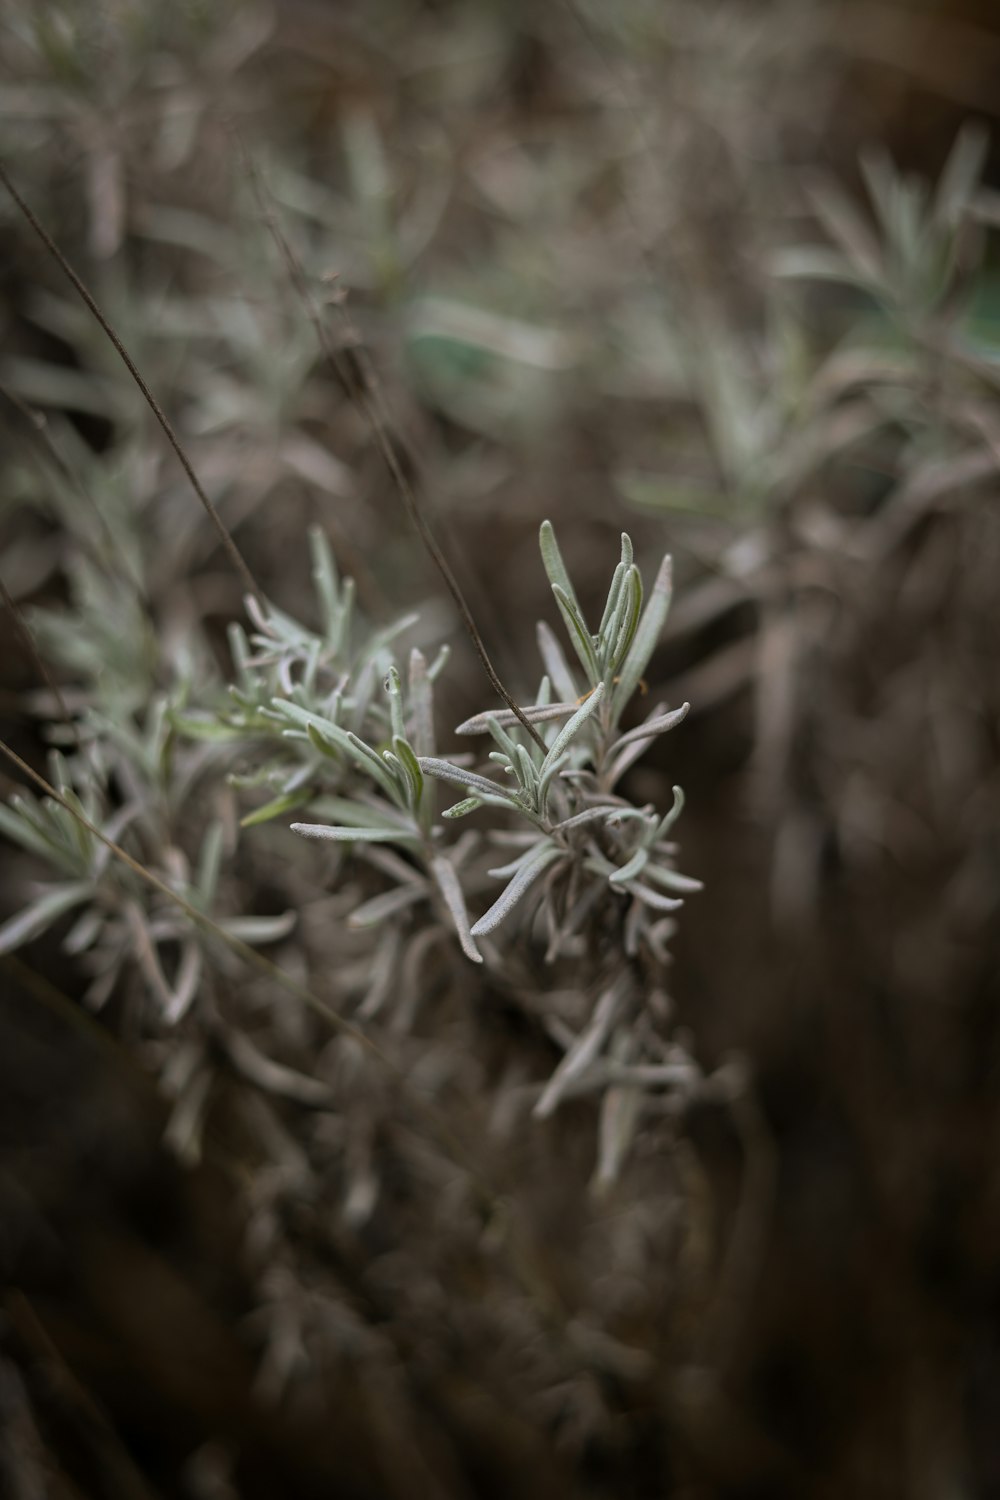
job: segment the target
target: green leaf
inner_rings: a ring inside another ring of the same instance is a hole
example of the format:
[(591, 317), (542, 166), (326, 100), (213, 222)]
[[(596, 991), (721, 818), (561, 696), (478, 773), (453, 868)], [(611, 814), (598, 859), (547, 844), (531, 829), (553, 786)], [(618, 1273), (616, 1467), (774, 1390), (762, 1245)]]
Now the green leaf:
[(410, 809), (415, 815), (419, 814), (422, 803), (424, 787), (424, 779), (416, 756), (408, 741), (399, 735), (393, 735), (393, 749), (405, 778), (408, 794), (407, 798)]
[(582, 620), (583, 616), (570, 578), (562, 557), (551, 522), (546, 520), (541, 523), (539, 535), (539, 545), (544, 568), (552, 586), (561, 590)]
[(232, 742), (236, 740), (246, 740), (247, 730), (243, 727), (227, 725), (216, 718), (207, 715), (203, 717), (179, 713), (171, 711), (168, 716), (170, 724), (175, 731), (190, 739), (213, 742)]
[(470, 796), (442, 811), (441, 816), (448, 819), (456, 819), (470, 814), (485, 805), (483, 799), (475, 796)]
[(604, 611), (598, 631), (598, 637), (602, 642), (606, 639), (608, 628), (617, 608), (622, 587), (628, 568), (623, 559), (616, 567), (609, 590)]
[(618, 670), (629, 650), (634, 639), (641, 615), (643, 596), (641, 576), (637, 567), (633, 566), (628, 570), (624, 588), (624, 605), (617, 635), (610, 654), (610, 671), (613, 676)]
[(587, 630), (583, 617), (575, 603), (564, 591), (561, 586), (553, 585), (553, 593), (563, 618), (571, 642), (591, 685), (595, 685), (601, 679), (601, 672), (592, 638)]
[(396, 780), (381, 757), (352, 731), (348, 731), (345, 736), (349, 747), (358, 765), (376, 780), (392, 800), (400, 800), (401, 790)]
[(660, 637), (669, 609), (672, 596), (672, 559), (668, 553), (662, 560), (653, 588), (634, 635), (631, 646), (620, 668), (612, 702), (612, 722), (617, 723), (622, 711), (636, 690)]
[(279, 796), (244, 816), (240, 821), (240, 827), (247, 828), (265, 823), (309, 802), (312, 795), (308, 790)]
[(216, 819), (209, 824), (202, 841), (197, 870), (195, 887), (201, 901), (206, 909), (211, 906), (216, 893), (221, 862), (224, 834), (224, 826), (220, 820)]
[(405, 738), (405, 732), (400, 675), (395, 665), (391, 664), (388, 669), (384, 681), (384, 687), (389, 697), (391, 730), (393, 737)]

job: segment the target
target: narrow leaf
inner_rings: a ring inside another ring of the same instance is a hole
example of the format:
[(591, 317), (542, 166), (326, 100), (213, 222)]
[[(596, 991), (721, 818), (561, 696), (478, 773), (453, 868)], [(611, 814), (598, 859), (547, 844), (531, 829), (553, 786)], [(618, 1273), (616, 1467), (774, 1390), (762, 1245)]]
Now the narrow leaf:
[(297, 823), (292, 823), (291, 830), (308, 838), (344, 842), (419, 842), (420, 836), (416, 831), (394, 830), (381, 827), (351, 827)]
[(535, 1118), (546, 1119), (554, 1112), (566, 1088), (585, 1071), (598, 1055), (620, 1009), (620, 986), (613, 985), (601, 997), (596, 1006), (591, 1021), (566, 1054), (550, 1078), (533, 1111)]
[(356, 929), (371, 928), (413, 904), (426, 894), (426, 885), (412, 883), (405, 887), (395, 887), (374, 897), (353, 910), (346, 921), (349, 928)]
[(549, 749), (542, 764), (540, 775), (542, 780), (551, 775), (554, 764), (569, 747), (583, 726), (602, 701), (604, 694), (604, 684), (599, 682), (566, 724), (562, 728)]
[(537, 639), (540, 653), (548, 675), (562, 700), (575, 704), (579, 699), (578, 687), (568, 664), (561, 645), (553, 632), (546, 622), (539, 621), (536, 628)]
[(451, 819), (456, 819), (467, 815), (481, 808), (484, 804), (482, 798), (470, 796), (442, 811), (441, 817)]
[(553, 593), (567, 629), (570, 640), (585, 671), (589, 682), (593, 685), (600, 679), (601, 674), (594, 645), (583, 618), (573, 600), (557, 585), (553, 585)]
[(612, 721), (617, 723), (623, 709), (636, 690), (657, 644), (669, 610), (672, 594), (672, 559), (668, 553), (662, 561), (653, 587), (630, 648), (621, 666), (612, 704)]
[(245, 828), (256, 826), (267, 822), (309, 802), (312, 794), (306, 791), (279, 796), (246, 815), (240, 821), (240, 827)]
[(686, 702), (679, 708), (650, 718), (618, 739), (610, 749), (609, 755), (613, 757), (626, 747), (638, 742), (651, 742), (653, 738), (672, 729), (684, 720), (690, 709), (690, 704)]
[(510, 913), (545, 869), (555, 861), (564, 857), (564, 851), (547, 842), (538, 848), (530, 861), (523, 866), (513, 878), (498, 899), (471, 929), (472, 937), (482, 936), (494, 930)]
[(647, 849), (641, 847), (633, 855), (626, 864), (618, 869), (608, 878), (612, 884), (624, 884), (633, 880), (642, 872), (649, 860), (649, 853)]
[[(519, 722), (516, 716), (509, 710), (484, 712), (465, 721), (456, 728), (455, 733), (459, 735), (473, 735), (489, 732), (492, 723), (506, 729)], [(566, 717), (578, 706), (575, 697), (573, 701), (567, 702), (531, 705), (521, 710), (530, 723), (539, 723)]]
[(583, 616), (570, 578), (562, 557), (551, 522), (545, 519), (540, 526), (539, 543), (544, 568), (553, 588), (559, 588), (574, 607), (582, 620)]
[(498, 797), (515, 804), (517, 800), (515, 794), (502, 786), (476, 773), (454, 766), (447, 762), (433, 757), (419, 757), (419, 766), (424, 773), (450, 782), (486, 797)]
[(625, 888), (630, 894), (638, 898), (646, 905), (658, 910), (667, 911), (675, 911), (684, 905), (683, 900), (665, 897), (638, 882), (628, 882)]
[(454, 925), (463, 951), (470, 960), (480, 964), (483, 960), (473, 941), (464, 894), (455, 869), (446, 857), (439, 855), (431, 860), (431, 870)]
[(435, 743), (433, 709), (433, 686), (428, 671), (425, 656), (415, 647), (411, 652), (409, 663), (409, 689), (411, 712), (413, 722), (411, 738), (416, 755), (435, 755)]

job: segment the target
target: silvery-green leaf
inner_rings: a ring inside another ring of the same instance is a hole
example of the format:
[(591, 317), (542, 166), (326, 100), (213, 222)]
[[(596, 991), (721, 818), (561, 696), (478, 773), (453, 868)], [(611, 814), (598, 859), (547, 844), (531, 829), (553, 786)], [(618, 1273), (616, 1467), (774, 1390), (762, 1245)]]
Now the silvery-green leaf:
[(637, 689), (658, 641), (669, 610), (672, 593), (672, 559), (668, 553), (664, 558), (627, 654), (619, 669), (619, 680), (615, 687), (612, 708), (613, 722), (617, 722), (623, 709)]
[(531, 755), (525, 747), (515, 744), (515, 772), (524, 793), (533, 800), (537, 797), (539, 782), (539, 774)]
[(223, 931), (251, 945), (263, 945), (279, 941), (290, 934), (299, 918), (295, 910), (288, 910), (283, 913), (272, 915), (245, 915), (218, 919), (217, 924)]
[(389, 697), (391, 730), (394, 737), (405, 738), (405, 727), (403, 711), (401, 683), (399, 673), (395, 664), (390, 664), (384, 680), (384, 688)]
[(323, 1108), (332, 1105), (333, 1096), (327, 1084), (277, 1062), (258, 1050), (244, 1032), (227, 1028), (222, 1034), (222, 1043), (233, 1066), (239, 1074), (260, 1089), (312, 1108)]
[(435, 683), (450, 658), (451, 647), (446, 642), (439, 650), (435, 658), (428, 667), (427, 673), (431, 683)]
[(574, 707), (579, 700), (580, 696), (578, 688), (561, 646), (555, 635), (546, 622), (540, 620), (535, 628), (539, 649), (546, 671), (561, 699)]
[(855, 206), (851, 199), (838, 184), (827, 179), (808, 183), (807, 190), (813, 207), (824, 228), (847, 258), (856, 274), (870, 284), (879, 284), (884, 272), (881, 250), (869, 224)]
[(965, 123), (959, 132), (937, 184), (932, 207), (932, 217), (936, 224), (948, 228), (955, 228), (972, 199), (982, 173), (989, 145), (989, 133), (979, 123)]
[(324, 796), (315, 800), (312, 805), (313, 811), (344, 825), (362, 827), (382, 827), (391, 832), (412, 832), (410, 821), (403, 813), (392, 806), (382, 803), (377, 806), (365, 801), (356, 801), (330, 796)]
[(649, 853), (647, 849), (641, 847), (633, 855), (626, 864), (615, 871), (609, 878), (611, 884), (624, 884), (633, 880), (642, 872), (649, 860)]
[(550, 843), (545, 843), (534, 852), (533, 856), (514, 876), (499, 898), (473, 926), (471, 930), (473, 938), (482, 936), (494, 930), (510, 913), (545, 869), (555, 861), (564, 857), (564, 851)]
[(426, 887), (422, 884), (412, 883), (403, 887), (395, 887), (372, 898), (353, 910), (346, 921), (349, 928), (356, 929), (375, 927), (387, 918), (396, 914), (417, 901), (426, 895)]
[(598, 1135), (598, 1161), (593, 1181), (594, 1191), (601, 1193), (606, 1191), (616, 1182), (634, 1138), (641, 1114), (642, 1100), (641, 1092), (635, 1087), (617, 1087), (608, 1090), (602, 1102)]
[(416, 815), (420, 812), (423, 798), (424, 780), (418, 761), (410, 745), (406, 739), (396, 735), (393, 739), (394, 752), (405, 776), (409, 794), (408, 799), (410, 808)]
[(553, 589), (559, 588), (572, 605), (582, 621), (583, 617), (571, 580), (562, 558), (551, 522), (545, 519), (540, 526), (539, 543), (543, 565)]
[[(488, 732), (492, 723), (504, 728), (509, 728), (518, 723), (517, 717), (509, 710), (485, 712), (477, 715), (459, 725), (454, 732), (459, 735), (474, 735)], [(538, 704), (527, 706), (521, 710), (530, 723), (539, 723), (566, 717), (573, 712), (578, 705), (575, 700), (571, 702)]]
[(433, 690), (425, 656), (415, 647), (411, 652), (409, 664), (409, 693), (413, 724), (412, 741), (416, 754), (434, 756), (435, 742), (433, 708)]
[(565, 832), (595, 821), (607, 818), (610, 810), (607, 806), (595, 806), (584, 810), (553, 826), (552, 832)]
[(390, 829), (383, 827), (350, 827), (314, 824), (292, 823), (291, 830), (308, 838), (341, 842), (420, 842), (420, 835), (416, 830)]
[(241, 818), (239, 827), (248, 828), (262, 824), (308, 803), (311, 799), (311, 794), (307, 791), (286, 794), (275, 798)]
[(665, 897), (638, 881), (631, 881), (623, 887), (631, 894), (653, 909), (665, 911), (675, 911), (684, 905), (683, 900)]
[(383, 759), (355, 733), (348, 731), (346, 737), (355, 759), (361, 768), (367, 771), (382, 787), (385, 792), (395, 801), (401, 794), (399, 786)]
[(10, 808), (0, 804), (0, 831), (28, 851), (38, 855), (48, 862), (53, 859), (53, 855), (61, 853), (47, 831), (40, 830), (24, 813), (25, 802), (21, 797), (13, 797)]
[(520, 867), (508, 886), (472, 928), (472, 937), (479, 938), (493, 931), (513, 909), (547, 867), (556, 859), (564, 859), (564, 850), (551, 843), (543, 843), (535, 849), (531, 859)]
[(0, 927), (0, 954), (7, 953), (38, 936), (63, 914), (93, 896), (94, 888), (90, 882), (78, 882), (49, 889), (12, 917)]
[(629, 651), (637, 629), (642, 609), (643, 595), (641, 576), (638, 569), (634, 565), (628, 569), (623, 589), (623, 605), (619, 627), (611, 650), (610, 661), (610, 671), (614, 675)]
[(544, 780), (547, 776), (551, 776), (554, 765), (559, 758), (570, 746), (582, 727), (600, 704), (604, 695), (604, 685), (600, 681), (561, 730), (548, 750), (540, 771), (540, 779)]
[(704, 890), (704, 883), (699, 880), (660, 866), (650, 865), (646, 872), (645, 879), (664, 888), (686, 894), (692, 894)]
[(433, 757), (419, 757), (419, 766), (424, 773), (453, 783), (487, 798), (501, 798), (516, 805), (517, 800), (515, 794), (498, 784), (476, 773), (454, 766), (447, 762)]
[(628, 567), (623, 559), (616, 567), (609, 590), (605, 607), (598, 631), (598, 637), (602, 642), (606, 640), (610, 624), (618, 608), (623, 583)]
[(453, 922), (463, 951), (470, 960), (480, 964), (483, 960), (473, 941), (464, 894), (458, 877), (450, 861), (444, 856), (434, 856), (431, 862), (431, 870)]
[(567, 629), (570, 640), (583, 667), (588, 681), (593, 685), (600, 679), (601, 673), (593, 641), (588, 631), (582, 616), (574, 601), (557, 585), (553, 585), (553, 593)]
[(177, 973), (164, 1007), (164, 1018), (169, 1025), (175, 1025), (189, 1009), (196, 995), (203, 967), (203, 954), (199, 943), (193, 939), (183, 944), (182, 956)]
[(419, 614), (411, 612), (375, 633), (371, 639), (368, 648), (373, 658), (384, 651), (387, 646), (401, 634), (419, 622)]
[(617, 756), (621, 750), (638, 742), (644, 745), (657, 736), (671, 730), (685, 719), (690, 709), (690, 704), (686, 702), (679, 708), (669, 712), (655, 714), (638, 726), (619, 738), (610, 749), (608, 753), (611, 757)]
[(671, 808), (660, 822), (657, 832), (657, 840), (663, 839), (670, 830), (679, 817), (685, 804), (685, 799), (683, 791), (679, 786), (673, 786), (672, 791), (673, 802)]
[(517, 742), (506, 731), (499, 722), (499, 716), (493, 715), (487, 717), (488, 721), (487, 726), (489, 732), (502, 753), (507, 763), (513, 765), (517, 758)]
[(224, 828), (221, 820), (215, 819), (210, 824), (203, 838), (199, 855), (195, 884), (195, 888), (205, 910), (210, 907), (214, 899), (217, 888), (221, 863), (224, 835)]
[[(504, 865), (489, 868), (487, 872), (491, 877), (501, 879), (508, 879), (515, 874), (534, 858), (537, 851), (537, 841), (533, 841), (522, 853)], [(532, 835), (533, 840), (537, 840), (537, 835)]]
[(337, 629), (340, 612), (339, 582), (330, 547), (322, 530), (316, 525), (309, 527), (308, 541), (312, 559), (312, 579), (323, 616), (324, 633), (328, 641), (332, 639)]
[(621, 999), (620, 986), (612, 985), (599, 999), (590, 1022), (563, 1058), (549, 1080), (533, 1111), (534, 1117), (542, 1119), (549, 1117), (555, 1110), (566, 1088), (587, 1069), (599, 1053), (619, 1011)]
[(441, 816), (450, 819), (456, 819), (470, 814), (485, 805), (482, 797), (470, 796), (442, 811)]
[(256, 685), (255, 677), (249, 665), (251, 652), (245, 632), (237, 622), (230, 622), (227, 633), (230, 651), (238, 686), (246, 693), (253, 693)]

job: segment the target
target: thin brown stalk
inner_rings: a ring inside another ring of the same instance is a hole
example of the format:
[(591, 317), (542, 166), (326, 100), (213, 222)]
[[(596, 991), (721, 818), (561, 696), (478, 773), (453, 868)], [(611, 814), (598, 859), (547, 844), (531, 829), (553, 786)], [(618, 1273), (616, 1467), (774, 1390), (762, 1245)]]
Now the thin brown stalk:
[(61, 269), (115, 348), (165, 435), (190, 484), (214, 528), (221, 544), (240, 576), (246, 591), (260, 602), (261, 592), (248, 566), (199, 479), (169, 420), (132, 359), (119, 336), (87, 287), (13, 184), (2, 162), (0, 162), (0, 180), (19, 210), (47, 251)]

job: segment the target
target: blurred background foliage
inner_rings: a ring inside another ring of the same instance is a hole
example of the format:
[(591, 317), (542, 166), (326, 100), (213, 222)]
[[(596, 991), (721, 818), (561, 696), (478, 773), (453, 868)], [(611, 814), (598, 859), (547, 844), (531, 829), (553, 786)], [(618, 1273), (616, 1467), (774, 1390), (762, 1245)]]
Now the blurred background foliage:
[[(989, 0), (721, 0), (285, 1), (8, 1), (0, 14), (0, 159), (117, 326), (270, 598), (291, 611), (307, 587), (309, 525), (319, 523), (372, 621), (420, 606), (426, 645), (452, 640), (454, 671), (438, 686), (447, 725), (483, 707), (485, 684), (379, 462), (369, 427), (329, 374), (254, 192), (248, 154), (338, 338), (359, 341), (422, 477), (426, 503), (505, 680), (521, 695), (534, 691), (534, 620), (547, 612), (536, 526), (551, 516), (584, 607), (596, 617), (623, 526), (648, 574), (672, 550), (677, 596), (649, 688), (693, 707), (687, 724), (634, 771), (636, 795), (667, 806), (674, 781), (687, 788), (682, 867), (707, 885), (679, 924), (669, 988), (678, 1027), (706, 1071), (752, 1070), (736, 1117), (709, 1094), (654, 1131), (608, 1201), (587, 1199), (594, 1136), (581, 1108), (529, 1129), (476, 1108), (483, 1080), (537, 1077), (548, 1045), (486, 995), (487, 1023), (449, 1019), (430, 1056), (446, 1083), (474, 1049), (459, 1129), (480, 1136), (562, 1302), (541, 1312), (498, 1264), (429, 1153), (419, 1185), (405, 1178), (405, 1118), (386, 1128), (349, 1053), (325, 1054), (316, 1074), (352, 1101), (348, 1183), (364, 1195), (371, 1160), (386, 1159), (379, 1214), (336, 1220), (284, 1115), (252, 1119), (230, 1100), (225, 1030), (170, 1059), (122, 1007), (93, 1022), (77, 1001), (91, 981), (51, 937), (2, 960), (0, 1266), (10, 1286), (0, 1325), (0, 1479), (14, 1496), (582, 1495), (972, 1497), (1000, 1486), (1000, 1181), (997, 1174), (1000, 940), (999, 621), (1000, 285), (997, 278), (999, 21)], [(87, 687), (158, 786), (164, 742), (150, 700), (225, 665), (225, 624), (240, 615), (242, 590), (114, 351), (2, 193), (0, 578), (26, 614), (72, 708)], [(301, 961), (358, 967), (336, 890), (317, 900), (320, 864), (293, 865), (279, 836), (241, 850), (220, 899), (272, 922), (293, 906), (309, 934)], [(52, 693), (9, 615), (3, 616), (3, 736), (37, 762)], [(232, 832), (232, 799), (185, 804), (164, 786), (148, 820), (182, 818), (192, 867), (211, 819)], [(321, 1043), (251, 988), (245, 1002), (282, 1056)], [(38, 870), (5, 844), (0, 896), (7, 917)]]

